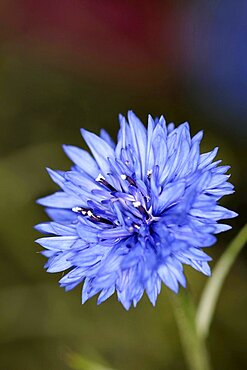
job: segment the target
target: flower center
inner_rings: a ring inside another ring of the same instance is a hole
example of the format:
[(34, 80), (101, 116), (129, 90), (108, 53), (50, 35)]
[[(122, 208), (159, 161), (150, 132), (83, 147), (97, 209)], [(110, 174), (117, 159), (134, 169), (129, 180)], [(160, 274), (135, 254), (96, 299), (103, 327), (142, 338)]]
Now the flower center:
[[(91, 222), (107, 224), (116, 227), (120, 226), (126, 228), (130, 233), (137, 232), (142, 233), (143, 229), (147, 230), (154, 219), (151, 213), (152, 209), (146, 186), (143, 182), (141, 183), (134, 179), (129, 175), (121, 174), (118, 178), (120, 177), (119, 182), (120, 186), (118, 191), (113, 185), (111, 185), (101, 174), (94, 180), (101, 184), (103, 188), (108, 190), (109, 194), (109, 199), (104, 199), (98, 202), (87, 202), (95, 206), (90, 208), (84, 207), (76, 207), (72, 208), (73, 211), (89, 218)], [(147, 176), (149, 180), (151, 175), (151, 171), (150, 170)]]

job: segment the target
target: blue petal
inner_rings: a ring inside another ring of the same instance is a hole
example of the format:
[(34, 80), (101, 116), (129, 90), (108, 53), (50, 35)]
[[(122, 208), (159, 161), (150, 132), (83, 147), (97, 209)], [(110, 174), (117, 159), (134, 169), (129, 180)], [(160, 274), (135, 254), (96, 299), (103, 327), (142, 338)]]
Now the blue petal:
[(153, 132), (152, 140), (152, 144), (154, 155), (155, 160), (154, 161), (155, 165), (159, 166), (160, 173), (163, 173), (164, 169), (166, 165), (167, 157), (168, 151), (167, 153), (166, 137), (164, 129), (163, 129), (159, 123), (158, 123), (155, 128)]
[(114, 149), (115, 149), (116, 145), (111, 137), (106, 130), (102, 129), (100, 131), (100, 137), (106, 142)]
[(130, 309), (132, 302), (127, 298), (129, 297), (126, 297), (125, 291), (117, 291), (118, 300), (119, 300), (127, 311)]
[(190, 263), (191, 266), (197, 270), (203, 273), (204, 275), (209, 276), (211, 275), (211, 270), (207, 262), (203, 262), (194, 260), (191, 260)]
[(65, 288), (66, 292), (67, 291), (72, 289), (79, 284), (84, 280), (84, 270), (81, 268), (76, 267), (68, 273), (62, 277), (59, 281), (60, 286)]
[(125, 117), (120, 114), (119, 116), (120, 128), (119, 132), (118, 133), (118, 141), (115, 149), (115, 153), (117, 158), (120, 158), (120, 156), (122, 149), (126, 149), (126, 148), (130, 143), (130, 129), (126, 120)]
[(160, 293), (161, 287), (161, 279), (157, 276), (156, 272), (155, 274), (152, 274), (147, 281), (145, 286), (148, 297), (153, 306), (155, 306), (158, 294)]
[(79, 186), (86, 192), (90, 192), (94, 189), (101, 189), (101, 186), (93, 179), (86, 175), (82, 176), (83, 175), (74, 171), (68, 171), (65, 176), (66, 179), (70, 181), (77, 186)]
[(82, 294), (82, 304), (83, 304), (89, 299), (98, 293), (102, 289), (99, 287), (95, 287), (94, 283), (93, 285), (94, 279), (90, 279), (86, 278), (83, 285)]
[(169, 257), (166, 260), (166, 265), (168, 268), (174, 275), (180, 284), (185, 288), (186, 286), (186, 279), (183, 272), (183, 267), (181, 263), (177, 260), (175, 258)]
[(45, 222), (47, 223), (42, 223), (35, 226), (35, 229), (43, 233), (51, 234), (55, 234), (63, 236), (74, 236), (76, 235), (76, 231), (74, 225), (70, 226), (59, 223), (53, 222)]
[(107, 158), (114, 158), (115, 156), (114, 150), (113, 150), (111, 146), (102, 139), (96, 135), (90, 132), (83, 129), (81, 129), (81, 132), (83, 137), (90, 149), (95, 159), (103, 174), (106, 175), (110, 170), (109, 162)]
[(146, 175), (146, 155), (147, 141), (147, 137), (146, 130), (142, 123), (136, 115), (131, 111), (128, 112), (128, 117), (131, 133), (132, 143), (134, 151), (135, 149), (140, 166), (140, 174), (137, 173), (137, 177), (139, 175), (143, 179)]
[(232, 227), (230, 225), (224, 224), (217, 224), (215, 225), (215, 229), (214, 233), (218, 233), (226, 231), (231, 229)]
[(77, 214), (74, 212), (70, 210), (69, 210), (54, 208), (50, 207), (52, 208), (46, 208), (45, 210), (48, 216), (55, 221), (60, 222), (64, 222), (66, 223), (75, 221), (77, 218)]
[(65, 181), (64, 178), (64, 172), (62, 171), (56, 171), (49, 168), (47, 168), (46, 167), (47, 171), (54, 182), (62, 188)]
[(70, 253), (61, 253), (57, 256), (55, 256), (49, 259), (45, 267), (47, 268), (47, 272), (51, 273), (55, 273), (60, 272), (66, 270), (71, 267), (72, 267), (72, 265), (70, 261), (68, 261), (68, 257), (72, 254)]
[(97, 304), (100, 304), (106, 300), (112, 295), (113, 295), (115, 291), (115, 287), (113, 284), (112, 286), (106, 289), (103, 289), (100, 294), (97, 301)]
[(93, 158), (92, 158), (88, 152), (80, 148), (70, 145), (63, 145), (63, 148), (68, 157), (79, 167), (84, 171), (94, 178), (98, 176), (99, 170), (97, 164)]
[(183, 250), (182, 254), (187, 257), (191, 259), (195, 259), (201, 261), (210, 261), (213, 259), (201, 250), (197, 248), (192, 248), (192, 247), (187, 250)]
[(173, 131), (175, 127), (174, 123), (169, 123), (167, 127), (167, 131), (169, 134)]
[(200, 155), (200, 163), (198, 167), (200, 169), (204, 168), (211, 163), (216, 156), (218, 151), (218, 147), (217, 147), (213, 149), (213, 151), (206, 153)]
[(38, 204), (48, 207), (57, 208), (66, 208), (71, 209), (79, 205), (81, 206), (81, 200), (79, 197), (68, 195), (67, 193), (63, 192), (57, 192), (53, 194), (39, 199), (37, 201)]
[(185, 182), (183, 181), (178, 181), (180, 182), (172, 183), (170, 184), (165, 187), (164, 187), (162, 192), (159, 196), (157, 206), (155, 203), (154, 207), (154, 211), (157, 213), (162, 213), (165, 209), (174, 204), (183, 196), (185, 189)]
[(37, 225), (35, 225), (35, 229), (40, 232), (43, 233), (49, 234), (53, 234), (54, 233), (54, 229), (52, 227), (50, 222), (45, 222), (47, 223), (41, 223)]
[(42, 246), (48, 249), (55, 250), (67, 250), (71, 248), (78, 238), (78, 236), (59, 236), (57, 237), (46, 237), (37, 239), (36, 242)]
[(158, 269), (158, 273), (161, 279), (164, 283), (166, 285), (172, 290), (176, 293), (178, 293), (179, 287), (178, 282), (174, 274), (170, 271), (166, 265), (161, 265)]

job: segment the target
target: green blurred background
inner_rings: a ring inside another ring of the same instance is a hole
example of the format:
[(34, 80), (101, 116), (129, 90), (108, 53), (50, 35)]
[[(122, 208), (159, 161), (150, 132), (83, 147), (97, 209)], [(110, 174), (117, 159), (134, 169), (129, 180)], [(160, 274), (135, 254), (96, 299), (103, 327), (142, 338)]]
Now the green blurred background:
[[(178, 123), (188, 120), (194, 133), (203, 128), (205, 133), (201, 150), (206, 151), (216, 146), (220, 147), (218, 158), (223, 158), (223, 163), (232, 165), (232, 181), (236, 187), (236, 193), (223, 200), (223, 204), (239, 213), (239, 217), (231, 222), (232, 230), (220, 236), (217, 244), (210, 252), (215, 262), (245, 222), (245, 186), (247, 95), (246, 45), (247, 27), (247, 3), (243, 1), (142, 1), (121, 2), (110, 0), (95, 1), (63, 0), (58, 1), (0, 0), (0, 125), (0, 174), (1, 178), (0, 267), (0, 370), (102, 370), (106, 369), (125, 370), (181, 370), (185, 369), (168, 290), (164, 287), (154, 309), (145, 297), (136, 308), (126, 312), (114, 297), (98, 307), (94, 298), (83, 306), (80, 303), (80, 287), (66, 294), (58, 285), (59, 274), (47, 274), (43, 268), (46, 259), (37, 253), (41, 249), (33, 241), (39, 236), (32, 226), (47, 218), (40, 206), (35, 204), (35, 199), (53, 192), (56, 188), (45, 171), (46, 166), (56, 169), (69, 169), (70, 163), (61, 150), (62, 143), (84, 146), (78, 130), (82, 127), (98, 133), (102, 126), (115, 137), (118, 127), (117, 115), (132, 109), (145, 121), (148, 113), (155, 115), (165, 114), (166, 119)], [(246, 341), (246, 264), (243, 252), (227, 279), (218, 304), (209, 342), (214, 369), (243, 369), (247, 364)], [(206, 281), (199, 273), (185, 269), (196, 301)], [(90, 365), (90, 360), (106, 367)]]

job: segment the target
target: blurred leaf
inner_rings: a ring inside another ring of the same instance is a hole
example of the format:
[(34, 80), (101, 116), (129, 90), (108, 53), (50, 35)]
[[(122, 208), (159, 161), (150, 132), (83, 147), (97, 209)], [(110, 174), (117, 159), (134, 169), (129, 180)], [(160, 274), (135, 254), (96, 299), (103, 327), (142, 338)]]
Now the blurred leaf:
[(199, 335), (203, 338), (207, 337), (208, 333), (215, 309), (219, 295), (221, 291), (224, 282), (231, 268), (239, 253), (244, 246), (247, 240), (247, 223), (239, 233), (226, 250), (214, 268), (212, 277), (208, 281), (203, 291), (200, 302), (198, 307), (197, 316), (197, 328)]
[(188, 369), (193, 370), (210, 370), (211, 368), (207, 348), (204, 340), (198, 336), (195, 319), (196, 317), (196, 310), (193, 299), (188, 287), (185, 289), (181, 289), (178, 295), (174, 296), (172, 300), (174, 311), (176, 321), (180, 336), (182, 348), (184, 353), (185, 358)]
[(68, 362), (70, 367), (71, 365), (71, 369), (76, 370), (114, 370), (114, 369), (109, 367), (90, 360), (83, 357), (83, 356), (76, 353), (71, 353), (68, 357)]

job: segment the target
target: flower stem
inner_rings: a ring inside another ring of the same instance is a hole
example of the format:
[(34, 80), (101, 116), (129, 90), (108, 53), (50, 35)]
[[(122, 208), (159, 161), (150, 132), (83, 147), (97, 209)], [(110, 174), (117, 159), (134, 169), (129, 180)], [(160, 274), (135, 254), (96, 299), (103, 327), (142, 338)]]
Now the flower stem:
[(177, 324), (179, 330), (182, 347), (184, 352), (185, 358), (189, 370), (211, 370), (209, 358), (206, 346), (204, 339), (198, 335), (195, 318), (196, 316), (196, 310), (190, 293), (187, 288), (180, 291), (180, 293), (173, 299), (174, 311)]
[(216, 265), (213, 271), (213, 275), (208, 281), (203, 291), (200, 302), (198, 306), (196, 322), (197, 322), (197, 326), (200, 337), (205, 338), (207, 337), (215, 309), (216, 305), (222, 286), (227, 275), (230, 269), (237, 257), (239, 253), (244, 246), (246, 242), (247, 238), (247, 225), (245, 225), (236, 237), (225, 251)]

